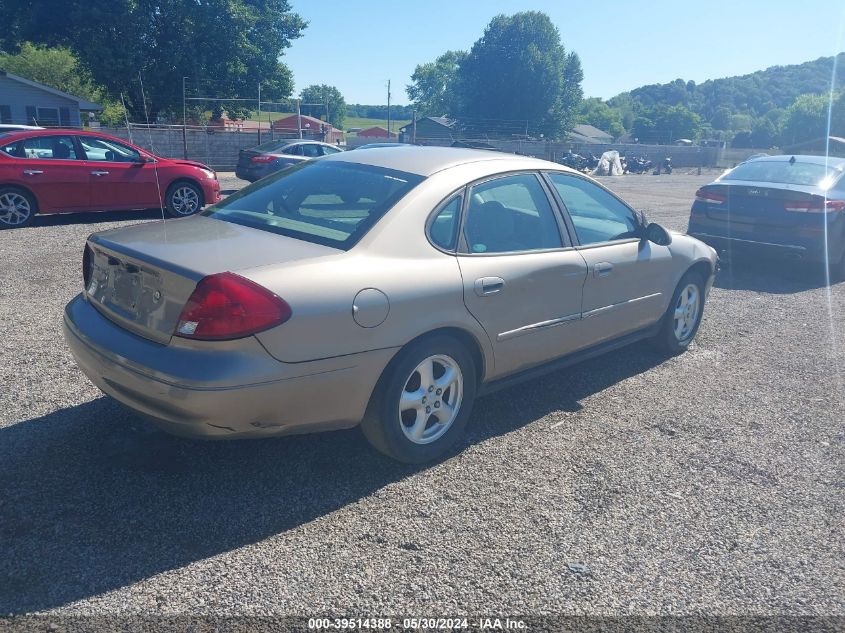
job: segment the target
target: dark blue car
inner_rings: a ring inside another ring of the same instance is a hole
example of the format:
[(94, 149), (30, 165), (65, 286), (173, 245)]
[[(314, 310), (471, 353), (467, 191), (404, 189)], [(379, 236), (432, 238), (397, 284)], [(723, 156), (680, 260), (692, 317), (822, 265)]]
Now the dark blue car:
[(698, 190), (691, 211), (688, 232), (722, 252), (746, 252), (752, 254), (769, 254), (803, 260), (813, 263), (827, 263), (832, 276), (845, 279), (845, 181), (843, 174), (845, 159), (817, 156), (785, 155), (762, 157), (742, 163), (713, 182)]

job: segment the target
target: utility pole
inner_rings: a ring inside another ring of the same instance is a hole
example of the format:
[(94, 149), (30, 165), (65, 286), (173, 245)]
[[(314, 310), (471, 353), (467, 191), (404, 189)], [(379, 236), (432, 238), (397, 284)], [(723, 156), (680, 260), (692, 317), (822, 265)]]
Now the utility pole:
[(258, 144), (261, 145), (261, 84), (259, 81), (258, 86), (258, 108), (257, 112), (258, 132)]
[(413, 110), (412, 117), (412, 143), (416, 145), (417, 118), (416, 110)]
[(389, 142), (391, 135), (391, 127), (390, 104), (391, 95), (390, 90), (390, 80), (388, 80), (387, 87), (387, 115), (388, 137)]
[(297, 99), (297, 118), (298, 138), (301, 140), (303, 137), (302, 129), (301, 112), (301, 99)]
[(186, 129), (186, 79), (188, 78), (183, 76), (182, 81), (183, 114), (182, 138), (183, 142), (183, 157), (186, 161), (188, 158), (187, 134)]

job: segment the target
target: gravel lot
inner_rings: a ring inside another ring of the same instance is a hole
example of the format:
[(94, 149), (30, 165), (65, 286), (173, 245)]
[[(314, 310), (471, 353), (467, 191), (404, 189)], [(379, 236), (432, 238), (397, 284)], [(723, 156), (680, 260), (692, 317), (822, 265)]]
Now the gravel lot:
[[(721, 272), (696, 343), (686, 355), (666, 360), (643, 343), (478, 401), (462, 452), (436, 465), (420, 468), (397, 465), (369, 449), (357, 430), (256, 442), (202, 443), (166, 436), (99, 393), (77, 369), (60, 335), (62, 308), (80, 289), (80, 249), (89, 232), (156, 217), (146, 214), (43, 218), (35, 228), (0, 232), (0, 385), (0, 614), (45, 611), (67, 614), (303, 614), (364, 615), (531, 614), (845, 614), (843, 503), (845, 283), (827, 289), (817, 274), (794, 266), (738, 262)], [(684, 230), (692, 193), (713, 176), (680, 175), (609, 178), (603, 181), (668, 228)], [(224, 174), (223, 188), (235, 189), (241, 182)]]

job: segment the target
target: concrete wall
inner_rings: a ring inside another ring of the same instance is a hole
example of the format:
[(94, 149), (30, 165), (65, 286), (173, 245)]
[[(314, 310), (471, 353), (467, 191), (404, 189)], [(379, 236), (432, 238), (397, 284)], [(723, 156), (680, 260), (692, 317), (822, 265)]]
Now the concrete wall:
[(11, 110), (11, 123), (16, 124), (32, 125), (33, 121), (27, 116), (27, 106), (38, 108), (55, 108), (58, 113), (61, 108), (68, 108), (71, 126), (76, 127), (80, 126), (80, 114), (77, 102), (60, 96), (49, 93), (0, 75), (0, 105), (9, 105)]

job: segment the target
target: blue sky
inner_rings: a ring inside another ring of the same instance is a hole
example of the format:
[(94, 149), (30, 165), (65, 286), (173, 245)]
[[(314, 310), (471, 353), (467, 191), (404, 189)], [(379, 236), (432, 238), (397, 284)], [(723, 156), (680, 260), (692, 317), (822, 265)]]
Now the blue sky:
[(294, 10), (310, 23), (304, 34), (284, 55), (283, 60), (293, 71), (297, 92), (307, 85), (324, 83), (338, 87), (348, 103), (385, 104), (387, 79), (392, 80), (392, 103), (408, 104), (405, 88), (416, 65), (432, 60), (447, 49), (469, 49), (494, 15), (532, 9), (546, 12), (559, 29), (566, 49), (579, 53), (585, 74), (583, 85), (585, 96), (609, 97), (644, 84), (667, 82), (679, 77), (700, 82), (708, 79), (743, 74), (775, 65), (799, 63), (844, 50), (845, 1), (839, 0), (665, 1), (605, 0), (597, 2), (567, 2), (563, 0), (419, 0), (415, 2), (379, 0), (290, 0)]

